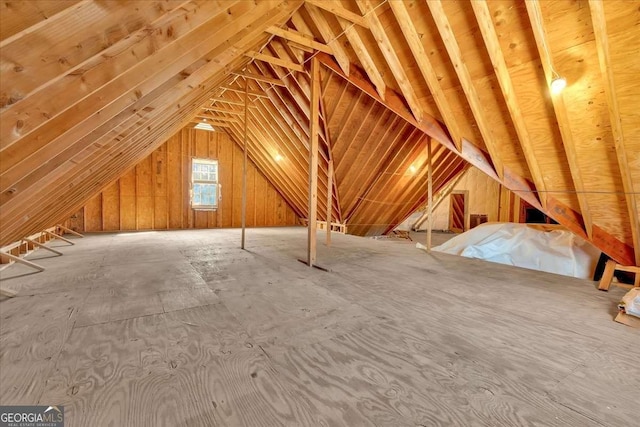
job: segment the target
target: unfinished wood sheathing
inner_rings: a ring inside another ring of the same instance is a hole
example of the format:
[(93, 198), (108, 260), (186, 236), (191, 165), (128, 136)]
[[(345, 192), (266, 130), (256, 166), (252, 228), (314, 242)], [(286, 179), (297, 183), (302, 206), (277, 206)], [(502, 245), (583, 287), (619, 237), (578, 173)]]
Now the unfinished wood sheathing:
[(73, 10), (73, 6), (82, 2), (79, 0), (49, 0), (37, 2), (25, 1), (8, 0), (0, 3), (0, 41), (4, 42), (7, 39), (29, 28), (39, 24), (46, 20), (57, 19), (59, 14), (67, 14)]
[[(211, 132), (196, 130), (190, 125), (173, 136), (119, 179), (104, 192), (96, 196), (84, 207), (85, 231), (159, 230), (171, 229), (238, 227), (240, 222), (242, 151), (225, 132)], [(256, 168), (251, 161), (248, 166), (247, 195), (247, 227), (297, 225), (297, 216), (277, 191)], [(190, 160), (195, 157), (218, 160), (221, 191), (220, 207), (209, 211), (191, 209), (189, 202)], [(105, 221), (104, 201), (114, 185), (121, 196), (117, 202), (108, 208), (117, 211), (120, 221)], [(169, 164), (165, 163), (168, 156)]]
[[(425, 121), (455, 117), (456, 148), (445, 133), (436, 138), (492, 177), (496, 172), (481, 151), (490, 146), (495, 165), (504, 165), (504, 179), (495, 177), (535, 205), (538, 196), (551, 216), (625, 264), (634, 262), (633, 246), (639, 247), (637, 186), (639, 181), (637, 71), (638, 10), (632, 2), (604, 1), (602, 9), (609, 56), (602, 71), (598, 60), (603, 49), (595, 39), (590, 4), (580, 1), (538, 2), (552, 66), (569, 80), (561, 104), (551, 99), (541, 57), (545, 59), (525, 3), (508, 0), (486, 2), (490, 24), (495, 30), (529, 141), (520, 139), (497, 78), (474, 11), (466, 2), (444, 1), (437, 17), (425, 1), (405, 1), (401, 6), (409, 12), (400, 16), (383, 0), (333, 1), (319, 5), (300, 2), (184, 2), (145, 2), (146, 8), (133, 3), (59, 2), (2, 2), (2, 75), (3, 101), (0, 179), (0, 224), (20, 238), (24, 231), (49, 226), (57, 215), (70, 214), (190, 120), (206, 99), (205, 92), (221, 94), (216, 88), (230, 83), (225, 74), (240, 72), (251, 59), (244, 54), (253, 50), (305, 66), (311, 52), (262, 32), (271, 26), (290, 27), (329, 45), (346, 79), (369, 79), (387, 110), (371, 106), (368, 113), (356, 107), (371, 95), (362, 84), (355, 83), (365, 94), (350, 97), (346, 90), (324, 98), (327, 111), (352, 107), (371, 118), (362, 118), (377, 136), (381, 127), (397, 124), (387, 116), (390, 111), (412, 124), (405, 114), (424, 115)], [(256, 60), (249, 70), (284, 80), (285, 88), (253, 83), (253, 89), (270, 92), (270, 98), (257, 100), (250, 128), (256, 163), (300, 215), (307, 205), (299, 181), (308, 172), (304, 170), (308, 132), (308, 76)], [(447, 115), (440, 114), (407, 40), (407, 27), (417, 35), (431, 67), (440, 98), (447, 101)], [(351, 157), (354, 169), (371, 170), (369, 152), (381, 152), (355, 136), (345, 145), (337, 145), (336, 166), (341, 154)], [(468, 69), (467, 86), (473, 87), (478, 99), (468, 98), (448, 50), (436, 23), (444, 20), (461, 51), (456, 59)], [(343, 129), (320, 134), (320, 186), (326, 186), (328, 147), (334, 138), (346, 138)], [(344, 184), (334, 197), (335, 215), (346, 217), (342, 199), (355, 198)], [(284, 169), (273, 160), (275, 148), (292, 157), (295, 169)], [(135, 185), (144, 193), (152, 182), (144, 175)], [(236, 122), (228, 130), (236, 142), (243, 141)], [(428, 134), (436, 128), (417, 122), (412, 125)], [(103, 208), (106, 223), (122, 220)], [(482, 105), (482, 115), (472, 114), (471, 101)], [(37, 38), (42, 45), (21, 49)], [(486, 129), (484, 141), (479, 133), (479, 123)], [(128, 197), (111, 191), (111, 198)], [(610, 121), (617, 124), (614, 137)], [(154, 198), (142, 203), (163, 202)], [(42, 63), (42, 73), (33, 67)], [(334, 84), (328, 78), (325, 89)]]
[[(110, 109), (93, 115), (91, 120), (78, 123), (86, 112), (93, 112), (101, 106), (85, 106), (86, 97), (80, 102), (65, 98), (73, 107), (67, 111), (82, 112), (67, 125), (58, 127), (47, 118), (42, 131), (64, 133), (54, 138), (55, 144), (45, 135), (40, 135), (39, 144), (48, 144), (44, 152), (40, 150), (33, 156), (24, 159), (28, 162), (43, 161), (49, 153), (56, 153), (57, 161), (44, 163), (47, 167), (38, 171), (42, 177), (47, 176), (49, 186), (35, 187), (41, 178), (31, 174), (30, 191), (23, 191), (19, 174), (2, 182), (10, 191), (1, 193), (11, 201), (3, 200), (2, 227), (12, 233), (3, 233), (2, 239), (10, 241), (44, 226), (53, 220), (58, 221), (76, 210), (107, 183), (115, 178), (185, 124), (204, 101), (207, 92), (221, 84), (226, 74), (246, 63), (248, 59), (241, 56), (243, 51), (268, 39), (263, 33), (264, 29), (287, 18), (299, 6), (301, 2), (261, 2), (257, 4), (238, 3), (237, 7), (230, 8), (208, 2), (204, 7), (191, 3), (160, 23), (165, 30), (161, 34), (169, 40), (167, 46), (174, 46), (182, 34), (176, 26), (184, 14), (200, 13), (195, 21), (210, 18), (209, 26), (218, 30), (192, 44), (193, 49), (183, 49), (176, 57), (158, 46), (159, 40), (155, 40), (156, 48), (150, 50), (152, 62), (163, 58), (165, 67), (150, 67), (152, 79), (137, 88), (131, 79), (125, 80), (123, 76), (134, 71), (134, 66), (116, 78), (117, 73), (106, 73), (113, 91), (106, 97), (124, 95), (104, 108)], [(25, 163), (15, 164), (30, 151), (16, 151), (15, 147), (21, 147), (29, 141), (20, 139), (3, 151), (3, 167), (12, 172), (30, 173)], [(73, 142), (90, 126), (100, 126), (85, 138), (86, 142), (80, 144)], [(22, 107), (30, 97), (9, 107), (2, 112), (4, 118), (13, 117), (13, 106)], [(18, 120), (19, 129), (26, 130), (34, 125), (27, 120)], [(99, 96), (95, 86), (79, 85), (83, 90), (94, 91), (91, 96)], [(104, 67), (116, 67), (118, 62), (114, 59), (105, 63)], [(70, 79), (53, 81), (54, 86), (67, 84)], [(144, 27), (140, 34), (157, 34)], [(117, 42), (107, 49), (125, 48)], [(48, 86), (46, 92), (50, 97), (53, 91)], [(193, 32), (185, 31), (184, 36), (193, 36)], [(3, 142), (9, 142), (16, 138), (3, 138)], [(74, 75), (83, 77), (85, 70)], [(119, 92), (114, 88), (123, 88), (125, 93)], [(131, 109), (123, 109), (128, 101)], [(32, 131), (28, 136), (33, 140), (35, 135)], [(95, 56), (98, 63), (103, 55)], [(216, 16), (223, 20), (216, 24)], [(49, 198), (50, 202), (43, 202), (42, 198)], [(202, 13), (203, 7), (211, 13)], [(179, 74), (170, 75), (173, 69)], [(98, 143), (100, 136), (105, 141)]]
[[(544, 21), (555, 69), (570, 82), (563, 93), (570, 128), (574, 138), (576, 159), (585, 189), (585, 197), (591, 213), (592, 221), (626, 243), (632, 244), (630, 224), (625, 214), (626, 208), (623, 186), (617, 160), (602, 77), (597, 61), (598, 55), (588, 6), (577, 3), (557, 4), (550, 2), (540, 2), (542, 16), (558, 16)], [(635, 29), (636, 35), (640, 35), (640, 31)], [(599, 153), (598, 157), (592, 154)]]

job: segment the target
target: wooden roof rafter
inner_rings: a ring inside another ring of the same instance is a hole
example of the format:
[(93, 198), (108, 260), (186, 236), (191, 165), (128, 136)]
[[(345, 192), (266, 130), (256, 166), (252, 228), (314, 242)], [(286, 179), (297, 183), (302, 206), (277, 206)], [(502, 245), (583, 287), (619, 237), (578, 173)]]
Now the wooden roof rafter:
[(428, 3), (433, 18), (447, 50), (449, 57), (453, 64), (472, 111), (481, 134), (490, 156), (490, 159), (499, 178), (503, 180), (504, 174), (504, 168), (499, 150), (490, 128), (490, 125), (474, 84), (465, 63), (463, 56), (448, 19), (440, 0), (433, 0)]
[(419, 35), (412, 21), (409, 13), (404, 2), (389, 2), (389, 6), (393, 12), (395, 17), (398, 22), (415, 60), (430, 91), (457, 148), (459, 152), (462, 147), (462, 135), (451, 106), (442, 88), (438, 77), (434, 68), (429, 59)]
[(605, 14), (602, 0), (589, 0), (589, 4), (598, 54), (600, 69), (604, 83), (604, 87), (607, 99), (608, 109), (615, 145), (616, 157), (622, 180), (632, 233), (632, 240), (635, 248), (635, 264), (640, 267), (640, 202), (638, 202), (638, 196), (634, 191), (633, 179), (629, 167), (629, 158), (625, 145), (625, 137), (622, 125), (613, 73), (611, 66), (611, 61)]
[(370, 0), (358, 0), (356, 4), (364, 15), (365, 19), (369, 24), (370, 29), (376, 40), (379, 48), (383, 55), (398, 85), (416, 120), (421, 122), (424, 112), (415, 90), (405, 71), (404, 66), (396, 53), (392, 42), (386, 33), (382, 23), (378, 17), (374, 6)]
[(542, 194), (536, 193), (543, 207), (546, 208), (547, 187), (533, 150), (533, 141), (530, 137), (524, 117), (518, 101), (515, 92), (503, 53), (501, 49), (495, 27), (487, 4), (483, 1), (473, 0), (471, 4), (478, 23), (490, 58), (497, 76), (499, 84), (520, 142), (529, 170), (533, 178), (536, 190), (541, 190)]
[[(578, 162), (575, 144), (570, 126), (566, 108), (564, 102), (563, 95), (561, 94), (552, 94), (550, 97), (557, 120), (570, 170), (579, 204), (584, 229), (588, 238), (593, 237), (593, 225), (592, 220), (581, 171)], [(526, 6), (538, 50), (541, 60), (546, 82), (550, 83), (554, 77), (554, 72), (552, 67), (553, 59), (550, 53), (548, 39), (546, 34), (542, 17), (542, 13), (538, 0), (530, 0), (526, 2)]]

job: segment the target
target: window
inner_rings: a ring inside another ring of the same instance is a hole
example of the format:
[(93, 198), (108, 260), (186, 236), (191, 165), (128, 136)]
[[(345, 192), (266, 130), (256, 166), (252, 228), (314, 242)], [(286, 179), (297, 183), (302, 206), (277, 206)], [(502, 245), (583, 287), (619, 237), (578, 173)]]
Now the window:
[(195, 209), (216, 209), (218, 205), (219, 192), (218, 175), (218, 162), (215, 160), (193, 158), (192, 161), (192, 175), (191, 206)]

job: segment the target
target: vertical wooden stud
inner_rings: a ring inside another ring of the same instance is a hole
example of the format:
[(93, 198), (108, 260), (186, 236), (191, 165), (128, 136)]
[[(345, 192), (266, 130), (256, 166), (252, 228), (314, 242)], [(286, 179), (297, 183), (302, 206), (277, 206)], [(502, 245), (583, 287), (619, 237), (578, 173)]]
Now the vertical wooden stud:
[(327, 226), (326, 245), (329, 247), (331, 244), (331, 234), (332, 212), (332, 206), (333, 196), (332, 192), (333, 188), (333, 181), (334, 167), (333, 160), (329, 160), (328, 164), (327, 183), (327, 213), (326, 218), (327, 222)]
[(427, 251), (431, 253), (432, 239), (433, 217), (433, 176), (432, 153), (432, 149), (431, 138), (427, 138), (427, 157), (428, 167), (427, 171), (428, 189), (428, 217), (427, 240)]
[(247, 153), (248, 149), (247, 142), (247, 124), (248, 102), (248, 79), (245, 77), (244, 106), (244, 127), (243, 160), (242, 190), (242, 196), (241, 219), (242, 227), (241, 248), (245, 250), (245, 237), (246, 215), (246, 206), (247, 198), (246, 194), (247, 190)]
[(314, 56), (311, 61), (311, 93), (310, 126), (309, 179), (309, 193), (308, 197), (309, 201), (308, 218), (308, 264), (311, 268), (316, 262), (317, 220), (317, 194), (318, 162), (318, 144), (319, 122), (319, 94), (320, 90), (319, 69), (318, 59)]

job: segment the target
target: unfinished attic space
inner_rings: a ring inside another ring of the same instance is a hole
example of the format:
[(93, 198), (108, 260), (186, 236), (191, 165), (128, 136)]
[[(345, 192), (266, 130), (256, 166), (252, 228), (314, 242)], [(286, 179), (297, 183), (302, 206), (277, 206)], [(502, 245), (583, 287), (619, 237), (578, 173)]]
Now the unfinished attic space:
[(637, 426), (640, 363), (640, 1), (630, 0), (2, 0), (0, 14), (0, 426), (40, 417), (59, 426), (612, 426)]

